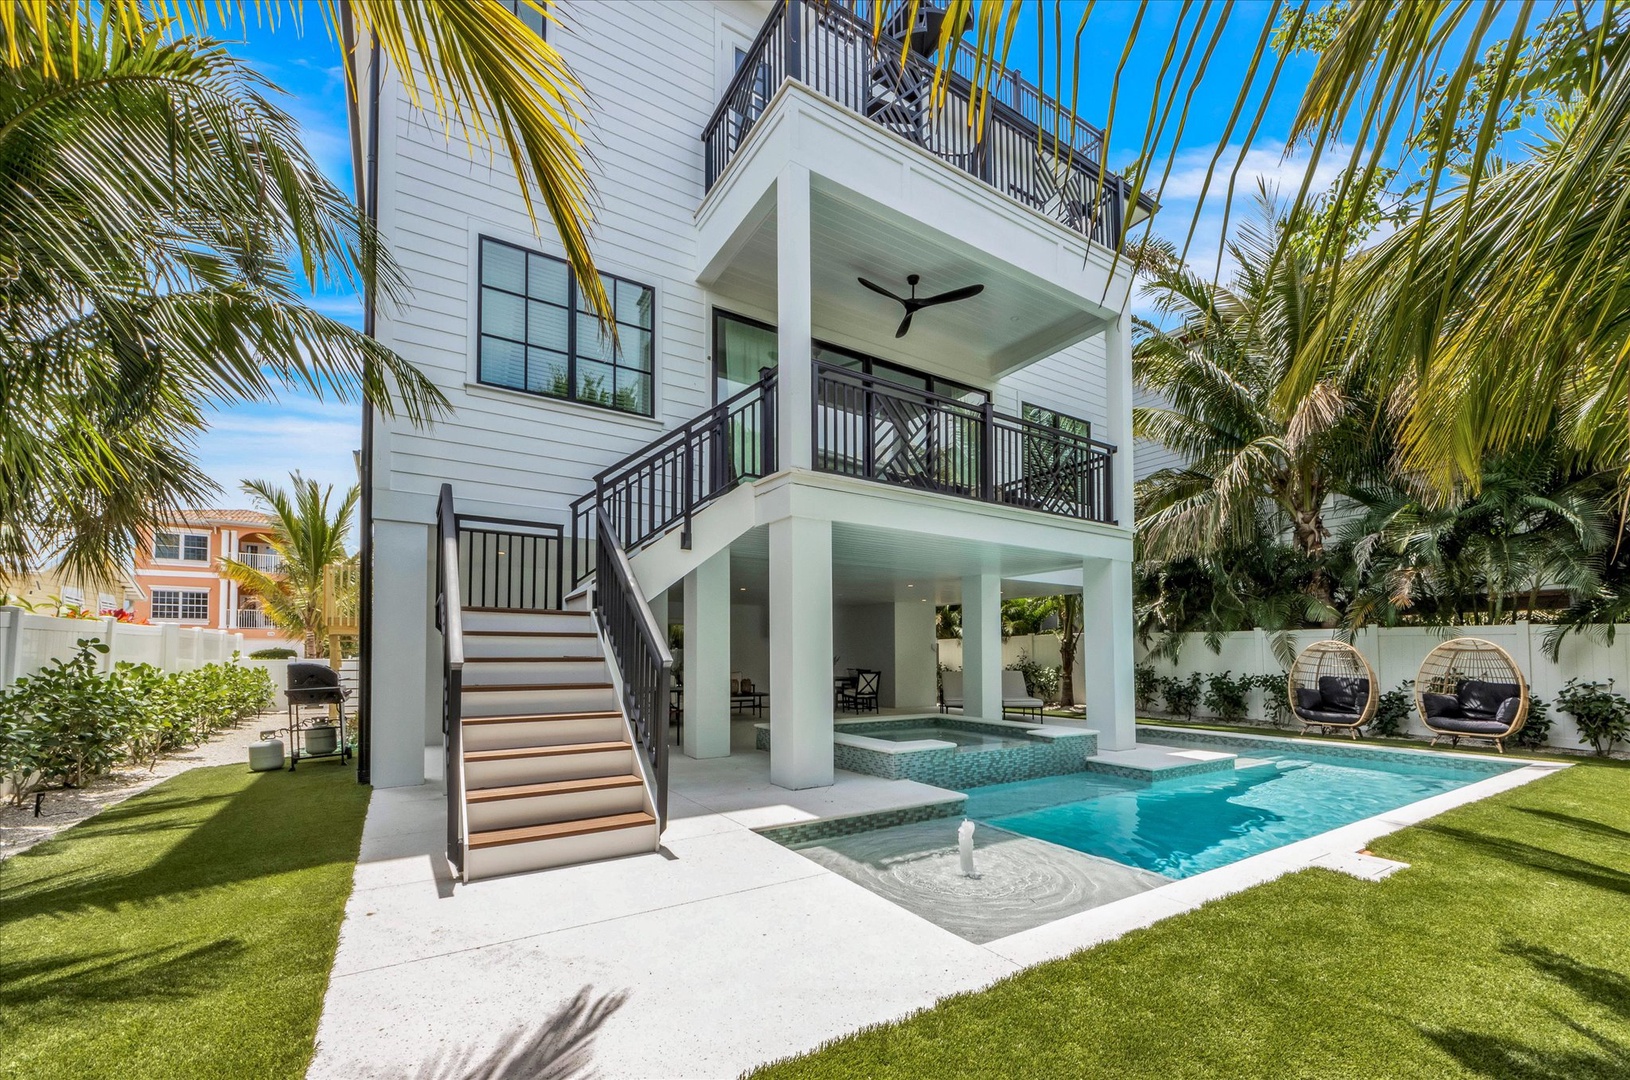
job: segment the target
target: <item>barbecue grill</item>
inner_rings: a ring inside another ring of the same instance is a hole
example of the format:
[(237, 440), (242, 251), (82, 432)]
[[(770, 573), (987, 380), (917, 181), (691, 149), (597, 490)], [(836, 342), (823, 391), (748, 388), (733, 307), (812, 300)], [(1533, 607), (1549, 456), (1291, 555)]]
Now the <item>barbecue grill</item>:
[[(324, 664), (309, 662), (289, 662), (285, 695), (288, 703), (289, 719), (290, 771), (294, 770), (301, 756), (310, 758), (336, 756), (344, 763), (350, 756), (346, 727), (345, 704), (350, 692), (341, 686), (338, 671)], [(335, 707), (338, 715), (338, 737), (331, 744), (328, 737), (333, 734), (326, 714), (329, 706)], [(300, 708), (316, 705), (324, 710), (314, 716), (302, 718)]]

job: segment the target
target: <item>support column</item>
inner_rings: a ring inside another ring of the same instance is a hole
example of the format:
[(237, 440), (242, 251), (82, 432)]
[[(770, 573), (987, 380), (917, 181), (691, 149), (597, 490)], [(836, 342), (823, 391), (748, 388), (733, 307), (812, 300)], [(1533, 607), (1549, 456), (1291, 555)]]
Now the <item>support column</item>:
[(704, 562), (683, 579), (684, 658), (683, 675), (683, 753), (694, 758), (726, 757), (730, 751), (730, 712), (729, 689), (731, 646), (730, 607), (730, 558), (728, 548)]
[(439, 743), (442, 674), (441, 643), (433, 628), (434, 564), (431, 526), (415, 523), (375, 520), (373, 557), (376, 580), (393, 582), (392, 586), (374, 592), (372, 657), (370, 670), (371, 736), (371, 780), (375, 787), (410, 786), (425, 782), (425, 747), (432, 738)]
[(893, 604), (893, 675), (890, 688), (893, 697), (884, 703), (896, 707), (934, 711), (936, 707), (936, 660), (934, 632), (935, 609), (931, 603), (912, 600)]
[(1108, 419), (1107, 440), (1118, 448), (1112, 462), (1113, 514), (1118, 524), (1131, 529), (1135, 522), (1133, 505), (1132, 414), (1133, 385), (1131, 357), (1131, 314), (1123, 311), (1118, 319), (1107, 326), (1105, 332), (1106, 364), (1106, 408)]
[(808, 168), (796, 164), (787, 166), (777, 180), (777, 274), (778, 404), (776, 412), (779, 468), (812, 468), (812, 425), (814, 394), (812, 363), (812, 284), (810, 188)]
[(962, 624), (964, 716), (995, 720), (1003, 718), (1001, 686), (1002, 657), (1000, 576), (995, 574), (984, 574), (964, 578), (962, 584)]
[(769, 592), (771, 780), (776, 785), (794, 790), (833, 784), (832, 581), (832, 538), (830, 521), (790, 517), (769, 524)]
[(1084, 689), (1085, 721), (1089, 727), (1097, 731), (1100, 750), (1126, 750), (1135, 746), (1135, 722), (1132, 579), (1131, 562), (1124, 560), (1088, 559), (1083, 566), (1083, 631), (1077, 661)]

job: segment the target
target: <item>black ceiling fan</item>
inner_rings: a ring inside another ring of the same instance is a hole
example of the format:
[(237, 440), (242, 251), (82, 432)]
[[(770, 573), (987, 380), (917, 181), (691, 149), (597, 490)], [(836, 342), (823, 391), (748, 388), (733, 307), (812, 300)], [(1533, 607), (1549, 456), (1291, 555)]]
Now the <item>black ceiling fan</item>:
[(898, 302), (905, 308), (905, 315), (896, 332), (896, 339), (905, 336), (911, 325), (914, 314), (921, 309), (936, 305), (960, 301), (978, 295), (986, 287), (982, 284), (974, 284), (929, 297), (917, 298), (915, 292), (921, 275), (911, 274), (907, 279), (911, 292), (910, 297), (900, 297), (889, 290), (863, 277), (858, 278), (859, 283), (871, 290)]

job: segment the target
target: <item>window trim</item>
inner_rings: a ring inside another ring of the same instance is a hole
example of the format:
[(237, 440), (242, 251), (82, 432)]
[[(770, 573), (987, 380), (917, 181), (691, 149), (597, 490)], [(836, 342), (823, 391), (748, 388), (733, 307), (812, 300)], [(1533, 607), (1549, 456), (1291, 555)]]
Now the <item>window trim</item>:
[[(154, 587), (150, 591), (150, 616), (153, 622), (173, 623), (188, 625), (207, 625), (211, 620), (210, 613), (212, 606), (210, 590), (173, 586)], [(158, 614), (159, 595), (173, 592), (176, 597), (175, 613), (174, 617)], [(186, 615), (186, 598), (189, 594), (203, 597), (204, 616), (199, 617), (190, 617)]]
[[(212, 560), (212, 547), (211, 534), (206, 531), (172, 528), (155, 529), (150, 549), (153, 562), (173, 565), (208, 566)], [(174, 535), (177, 540), (177, 557), (161, 556), (158, 552), (159, 537), (164, 535)], [(186, 542), (187, 538), (202, 538), (204, 542), (204, 556), (200, 559), (187, 558), (186, 553)]]
[[(636, 411), (577, 397), (578, 329), (579, 315), (593, 313), (579, 309), (580, 295), (576, 270), (566, 258), (486, 233), (475, 233), (476, 254), (472, 301), (475, 312), (474, 357), (474, 384), (485, 389), (519, 394), (562, 404), (592, 408), (620, 417), (649, 421), (657, 417), (659, 407), (658, 396), (660, 294), (657, 286), (603, 269), (600, 274), (614, 284), (620, 282), (651, 293), (651, 325), (649, 329), (633, 324), (619, 324), (651, 335), (650, 371), (644, 373), (649, 381), (647, 397), (648, 411)], [(567, 281), (566, 312), (566, 380), (571, 396), (562, 396), (486, 380), (483, 375), (482, 348), (485, 336), (520, 345), (524, 351), (533, 347), (526, 341), (517, 342), (503, 335), (487, 333), (484, 326), (483, 290), (490, 288), (506, 296), (519, 297), (524, 305), (535, 300), (528, 292), (516, 293), (502, 287), (485, 285), (485, 260), (488, 243), (504, 246), (520, 253), (525, 261), (528, 285), (530, 278), (530, 256), (551, 259), (565, 268)], [(639, 369), (631, 363), (606, 362), (589, 357), (589, 362), (637, 373)]]

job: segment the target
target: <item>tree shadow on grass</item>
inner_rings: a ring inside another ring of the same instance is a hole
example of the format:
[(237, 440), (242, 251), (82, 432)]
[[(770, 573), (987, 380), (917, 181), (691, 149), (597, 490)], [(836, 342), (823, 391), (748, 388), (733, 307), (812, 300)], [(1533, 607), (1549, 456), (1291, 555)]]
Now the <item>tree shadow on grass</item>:
[(246, 950), (243, 944), (233, 938), (190, 947), (178, 943), (164, 948), (41, 956), (18, 962), (0, 962), (0, 1015), (29, 1015), (31, 1024), (49, 1023), (58, 1014), (78, 1014), (83, 1007), (111, 1003), (123, 1004), (152, 999), (178, 999), (203, 992), (233, 979), (232, 966)]
[(614, 993), (595, 998), (591, 985), (584, 987), (561, 1009), (529, 1032), (525, 1027), (512, 1028), (501, 1035), (495, 1048), (477, 1044), (460, 1050), (445, 1051), (423, 1064), (413, 1075), (416, 1080), (569, 1080), (593, 1075), (593, 1039), (604, 1022), (626, 1002), (626, 993)]
[(1599, 821), (1545, 809), (1523, 806), (1517, 806), (1513, 808), (1522, 813), (1537, 817), (1550, 823), (1588, 833), (1594, 836), (1614, 840), (1630, 842), (1630, 831), (1622, 830)]
[[(221, 886), (334, 863), (354, 863), (357, 853), (365, 804), (358, 805), (354, 780), (320, 774), (262, 773), (238, 789), (225, 793), (173, 794), (158, 801), (170, 804), (153, 811), (138, 803), (149, 798), (141, 795), (109, 811), (114, 817), (99, 827), (152, 835), (179, 829), (186, 834), (149, 863), (138, 853), (126, 871), (113, 860), (64, 859), (60, 871), (38, 879), (16, 881), (0, 906), (0, 916), (9, 921), (41, 916), (63, 916), (90, 909), (112, 910), (127, 905), (188, 898)], [(60, 858), (76, 839), (72, 831), (16, 859)], [(163, 812), (184, 815), (181, 821), (166, 820)], [(210, 807), (205, 817), (197, 817), (195, 807)], [(80, 837), (90, 840), (99, 832), (87, 829)]]
[[(1422, 1033), (1472, 1073), (1509, 1080), (1619, 1080), (1630, 1075), (1630, 1044), (1587, 1026), (1580, 1018), (1548, 1010), (1554, 1020), (1594, 1046), (1594, 1051), (1582, 1048), (1565, 1049), (1529, 1045), (1516, 1041), (1462, 1028)], [(1589, 964), (1552, 949), (1523, 942), (1510, 942), (1501, 948), (1506, 955), (1529, 962), (1538, 972), (1552, 979), (1580, 997), (1611, 1012), (1617, 1020), (1630, 1020), (1630, 978), (1619, 972)], [(1511, 1003), (1490, 1002), (1490, 1009), (1502, 1009)]]
[(1455, 827), (1429, 823), (1417, 826), (1419, 830), (1452, 839), (1489, 856), (1608, 891), (1630, 895), (1630, 874), (1611, 866), (1585, 860), (1532, 844), (1479, 833)]

